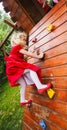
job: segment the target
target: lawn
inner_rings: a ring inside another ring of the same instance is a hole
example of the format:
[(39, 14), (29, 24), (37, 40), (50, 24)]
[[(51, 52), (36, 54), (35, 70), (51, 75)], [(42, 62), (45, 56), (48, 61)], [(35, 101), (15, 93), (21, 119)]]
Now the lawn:
[(19, 102), (20, 98), (19, 100), (19, 87), (10, 87), (8, 83), (6, 83), (1, 87), (0, 88), (0, 130), (22, 130), (22, 126), (23, 112), (23, 107), (20, 107)]

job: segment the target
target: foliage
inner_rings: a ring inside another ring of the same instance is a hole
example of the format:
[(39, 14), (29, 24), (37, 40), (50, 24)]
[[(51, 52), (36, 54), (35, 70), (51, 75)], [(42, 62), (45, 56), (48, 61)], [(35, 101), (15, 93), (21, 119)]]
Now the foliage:
[[(15, 87), (13, 88), (9, 87), (9, 84), (8, 83), (4, 84), (4, 83), (6, 80), (7, 79), (5, 73), (5, 68), (4, 55), (2, 50), (0, 48), (0, 86), (3, 86), (1, 87), (0, 88), (0, 105), (1, 103), (0, 108), (0, 130), (21, 130), (22, 128), (22, 121), (23, 107), (20, 107), (19, 102), (19, 87)], [(4, 13), (0, 11), (0, 47), (2, 43), (2, 42), (6, 36), (8, 32), (9, 32), (11, 28), (2, 21), (5, 19), (11, 20), (10, 19), (7, 14), (4, 14)], [(10, 43), (10, 37), (5, 44), (4, 46), (8, 53), (9, 51), (10, 53), (11, 48)]]
[(0, 45), (1, 43), (4, 39), (11, 28), (11, 27), (7, 25), (4, 23), (4, 19), (8, 19), (6, 20), (11, 21), (7, 14), (0, 11)]
[(20, 107), (19, 102), (19, 87), (17, 87), (11, 88), (7, 82), (5, 85), (2, 85), (4, 86), (0, 88), (0, 105), (1, 103), (0, 108), (0, 130), (22, 130), (22, 121), (23, 107)]
[(1, 50), (0, 52), (0, 64), (1, 62), (0, 67), (0, 74), (3, 72), (4, 68), (3, 54)]
[[(3, 22), (5, 18), (6, 19), (10, 21), (11, 21), (7, 14), (3, 12), (0, 11), (0, 47), (2, 44), (2, 42), (5, 38), (8, 32), (10, 31), (11, 27), (7, 25)], [(6, 81), (3, 79), (6, 79), (5, 72), (5, 68), (4, 55), (2, 50), (0, 48), (0, 87), (3, 82), (4, 81)], [(9, 54), (11, 48), (10, 43), (10, 37), (6, 42), (4, 46), (5, 47), (5, 51), (6, 49)]]
[(3, 59), (4, 56), (1, 50), (0, 51), (0, 87), (1, 85), (1, 84), (5, 83), (6, 79), (7, 80), (6, 76), (4, 72), (5, 72), (5, 63)]

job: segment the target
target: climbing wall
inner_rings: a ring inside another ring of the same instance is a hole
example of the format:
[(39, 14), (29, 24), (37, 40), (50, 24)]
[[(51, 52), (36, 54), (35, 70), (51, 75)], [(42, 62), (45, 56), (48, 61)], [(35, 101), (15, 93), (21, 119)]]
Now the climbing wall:
[[(29, 108), (25, 106), (24, 109), (24, 114), (23, 125), (22, 130), (41, 130), (43, 129), (40, 123), (42, 120), (46, 123), (46, 130), (67, 130), (67, 31), (66, 33), (67, 27), (67, 22), (66, 24), (67, 16), (67, 12), (66, 1), (64, 0), (60, 0), (58, 4), (55, 5), (47, 15), (45, 15), (43, 19), (30, 31), (29, 36), (29, 51), (33, 52), (33, 51), (35, 47), (35, 50), (41, 49), (40, 50), (45, 53), (45, 58), (43, 61), (32, 58), (29, 58), (28, 61), (29, 62), (34, 64), (38, 66), (42, 69), (42, 79), (43, 83), (47, 83), (50, 82), (53, 84), (53, 88), (55, 91), (55, 96), (51, 100), (48, 96), (46, 92), (40, 95), (38, 93), (36, 87), (32, 86), (28, 86), (26, 90), (26, 98), (28, 99), (32, 99), (32, 103), (30, 108)], [(53, 31), (48, 31), (46, 28), (48, 24), (52, 24), (55, 25), (55, 30)], [(36, 43), (32, 42), (34, 40), (35, 42), (35, 38), (37, 38), (37, 42)]]

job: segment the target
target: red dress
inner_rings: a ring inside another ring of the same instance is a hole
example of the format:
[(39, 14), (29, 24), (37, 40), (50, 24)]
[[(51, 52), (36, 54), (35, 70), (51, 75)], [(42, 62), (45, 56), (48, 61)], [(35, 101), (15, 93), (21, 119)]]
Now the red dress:
[(6, 61), (6, 74), (8, 78), (9, 82), (11, 86), (16, 86), (20, 85), (16, 82), (21, 76), (23, 76), (25, 68), (26, 69), (30, 69), (36, 72), (37, 72), (39, 79), (41, 78), (41, 69), (38, 67), (32, 64), (28, 63), (24, 60), (24, 55), (20, 53), (19, 52), (20, 48), (21, 49), (23, 48), (19, 45), (17, 45), (13, 47), (10, 53), (10, 54), (6, 59), (7, 63)]

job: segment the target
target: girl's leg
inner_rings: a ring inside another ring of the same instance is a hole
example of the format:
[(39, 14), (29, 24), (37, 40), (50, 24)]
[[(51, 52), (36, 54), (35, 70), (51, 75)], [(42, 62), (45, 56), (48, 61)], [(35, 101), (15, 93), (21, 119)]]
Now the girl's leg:
[(24, 79), (25, 78), (20, 77), (22, 78), (18, 78), (20, 79), (16, 82), (20, 84), (20, 106), (24, 106), (23, 105), (31, 103), (32, 100), (25, 100), (25, 96), (26, 86), (27, 85)]
[(27, 85), (24, 79), (22, 77), (18, 79), (17, 83), (21, 84), (20, 85), (20, 102), (25, 102), (25, 95), (26, 85)]
[(51, 87), (51, 84), (50, 83), (46, 84), (46, 85), (41, 83), (36, 72), (31, 70), (30, 71), (30, 75), (38, 90), (39, 94), (43, 93), (43, 92)]

